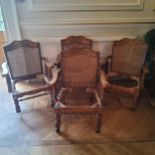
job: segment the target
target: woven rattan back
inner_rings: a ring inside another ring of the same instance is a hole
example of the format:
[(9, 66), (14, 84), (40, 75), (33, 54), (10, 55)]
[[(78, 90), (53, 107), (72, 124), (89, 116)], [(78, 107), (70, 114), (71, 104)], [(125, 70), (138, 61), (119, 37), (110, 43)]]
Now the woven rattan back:
[(87, 38), (83, 36), (70, 36), (65, 39), (61, 40), (61, 45), (62, 51), (65, 51), (71, 48), (84, 48), (91, 49), (92, 47), (92, 40)]
[(90, 49), (79, 49), (75, 48), (77, 49), (70, 49), (66, 51), (61, 53), (62, 72), (63, 82), (64, 86), (67, 87), (96, 87), (97, 85), (99, 70), (99, 52), (96, 52)]
[(146, 48), (147, 48), (145, 44), (141, 41), (134, 39), (128, 39), (126, 38), (119, 41), (116, 41), (113, 46), (112, 60), (111, 67), (111, 71), (119, 73), (123, 75), (135, 76), (139, 76), (141, 72), (141, 70), (143, 66), (146, 54)]
[(24, 40), (22, 41), (14, 41), (10, 44), (6, 46), (3, 48), (10, 72), (12, 79), (29, 79), (29, 78), (38, 74), (42, 73), (41, 57), (40, 48), (40, 44), (37, 42), (33, 42), (28, 40)]

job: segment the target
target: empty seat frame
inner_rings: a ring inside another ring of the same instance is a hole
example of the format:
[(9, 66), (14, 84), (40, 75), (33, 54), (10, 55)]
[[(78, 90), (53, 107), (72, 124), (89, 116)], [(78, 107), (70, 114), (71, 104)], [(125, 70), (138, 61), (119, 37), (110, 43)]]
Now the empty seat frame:
[(108, 57), (107, 62), (108, 60), (109, 65), (108, 66), (108, 72), (105, 79), (107, 80), (106, 82), (107, 84), (105, 88), (105, 93), (110, 91), (117, 95), (117, 96), (120, 102), (120, 95), (123, 94), (127, 94), (132, 96), (133, 98), (133, 109), (134, 111), (137, 105), (137, 99), (139, 95), (139, 91), (143, 88), (143, 84), (145, 75), (145, 71), (144, 64), (147, 48), (147, 47), (144, 42), (140, 41), (141, 40), (125, 38), (124, 39), (114, 42), (112, 50), (112, 56)]
[[(77, 48), (72, 48), (61, 52), (61, 64), (60, 73), (57, 81), (55, 84), (56, 86), (54, 91), (55, 93), (54, 108), (56, 115), (56, 131), (60, 133), (61, 119), (61, 115), (65, 113), (66, 114), (84, 113), (96, 114), (97, 116), (96, 128), (96, 132), (100, 132), (101, 126), (101, 120), (103, 111), (102, 102), (101, 104), (100, 90), (102, 87), (101, 76), (99, 64), (99, 52), (94, 51), (90, 49), (84, 48), (81, 49)], [(67, 105), (65, 101), (64, 100), (66, 93), (74, 90), (79, 88), (83, 88), (81, 89), (83, 90), (94, 95), (95, 99), (95, 103), (94, 104), (80, 105)]]

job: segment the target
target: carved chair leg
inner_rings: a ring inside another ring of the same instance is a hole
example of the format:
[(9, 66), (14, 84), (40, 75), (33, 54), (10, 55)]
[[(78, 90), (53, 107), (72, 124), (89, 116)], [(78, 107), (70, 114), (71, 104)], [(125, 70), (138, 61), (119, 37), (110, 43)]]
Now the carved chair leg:
[(56, 114), (56, 132), (59, 133), (60, 133), (61, 119), (61, 115), (59, 111), (57, 111)]
[(102, 99), (101, 101), (103, 106), (107, 107), (108, 106), (107, 99), (107, 93), (105, 92), (103, 92)]
[(136, 96), (133, 96), (133, 107), (131, 109), (132, 111), (136, 111), (138, 105), (137, 98), (138, 100), (138, 95), (134, 95)]
[(15, 96), (13, 96), (13, 98), (16, 110), (17, 113), (20, 113), (21, 111), (19, 104), (18, 98)]
[(121, 107), (122, 105), (121, 99), (119, 93), (117, 94), (118, 96), (118, 100)]
[(54, 94), (55, 96), (54, 91), (52, 88), (50, 91), (50, 95), (51, 107), (54, 107), (54, 102), (55, 98)]
[(6, 77), (6, 81), (8, 89), (8, 92), (11, 93), (12, 91), (12, 87), (10, 75), (8, 74)]
[(100, 133), (102, 122), (102, 114), (100, 113), (97, 114), (96, 127), (96, 132), (99, 133)]

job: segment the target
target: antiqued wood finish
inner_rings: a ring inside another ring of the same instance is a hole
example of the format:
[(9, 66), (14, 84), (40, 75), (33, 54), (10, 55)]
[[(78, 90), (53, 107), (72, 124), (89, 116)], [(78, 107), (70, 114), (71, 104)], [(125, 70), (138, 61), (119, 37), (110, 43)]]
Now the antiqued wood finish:
[[(57, 82), (55, 86), (55, 91), (54, 89), (55, 94), (54, 99), (54, 110), (55, 108), (57, 122), (56, 123), (56, 131), (60, 133), (61, 119), (61, 114), (68, 113), (68, 114), (73, 113), (71, 114), (80, 113), (88, 113), (95, 114), (97, 115), (96, 132), (100, 132), (101, 124), (101, 119), (103, 111), (102, 108), (101, 98), (99, 95), (100, 76), (99, 61), (99, 52), (94, 51), (88, 48), (71, 48), (65, 51), (61, 51), (61, 72)], [(86, 106), (82, 104), (78, 105), (69, 105), (65, 104), (65, 98), (66, 94), (78, 89), (83, 89), (85, 92), (93, 94), (93, 95), (95, 99), (95, 103), (93, 104), (89, 104)]]
[[(36, 75), (41, 74), (42, 74), (43, 70), (42, 66), (41, 57), (40, 45), (39, 42), (33, 42), (29, 40), (23, 40), (21, 41), (14, 41), (8, 45), (7, 45), (3, 47), (5, 56), (6, 58), (9, 69), (10, 74), (12, 79), (15, 80), (27, 79), (34, 78)], [(32, 67), (34, 66), (29, 66), (29, 63), (33, 65), (38, 65), (34, 67), (36, 68), (30, 72), (28, 67)], [(27, 71), (23, 72), (22, 69), (24, 70), (25, 69)], [(33, 53), (36, 55), (35, 57), (33, 54)], [(34, 62), (37, 61), (37, 64)], [(12, 56), (16, 55), (15, 56), (15, 57)], [(18, 69), (17, 67), (18, 65)], [(27, 66), (24, 66), (25, 65)], [(25, 67), (22, 67), (23, 66)]]
[[(61, 40), (61, 51), (65, 51), (70, 49), (72, 48), (76, 48), (80, 49), (84, 48), (88, 49), (92, 49), (93, 42), (92, 40), (87, 38), (84, 36), (70, 36)], [(58, 55), (57, 59), (58, 67), (60, 64), (60, 55)]]
[[(32, 78), (36, 78), (37, 75), (43, 74), (46, 82), (50, 80), (52, 77), (51, 69), (52, 67), (53, 66), (49, 65), (48, 60), (45, 58), (41, 58), (40, 43), (38, 42), (33, 42), (29, 40), (24, 40), (20, 41), (14, 41), (8, 45), (4, 47), (4, 51), (6, 58), (7, 62), (2, 65), (3, 72), (2, 76), (6, 78), (6, 80), (8, 88), (8, 92), (12, 93), (12, 96), (15, 104), (16, 112), (21, 112), (20, 106), (19, 105), (19, 101), (23, 101), (23, 100), (32, 98), (40, 96), (47, 94), (48, 93), (43, 93), (38, 95), (34, 95), (40, 92), (47, 92), (47, 91), (51, 92), (51, 87), (48, 83), (40, 88), (36, 88), (32, 90), (28, 90), (23, 92), (19, 92), (16, 88), (16, 83), (20, 81), (34, 79)], [(29, 95), (32, 97), (28, 97), (20, 99), (21, 97)]]
[(87, 38), (83, 36), (70, 36), (62, 40), (61, 41), (61, 47), (62, 51), (65, 51), (71, 48), (85, 48), (92, 49), (93, 40), (92, 42), (92, 40)]
[(136, 39), (131, 39), (125, 38), (121, 40), (114, 42), (112, 56), (108, 58), (108, 63), (109, 65), (108, 72), (105, 78), (106, 84), (105, 89), (105, 93), (108, 92), (114, 92), (117, 96), (119, 100), (121, 94), (128, 94), (132, 96), (133, 98), (133, 106), (134, 106), (132, 110), (136, 110), (135, 109), (137, 105), (137, 101), (136, 103), (139, 93), (140, 88), (143, 88), (143, 82), (145, 77), (144, 74), (146, 74), (143, 69), (146, 53), (147, 47), (144, 42), (141, 41)]

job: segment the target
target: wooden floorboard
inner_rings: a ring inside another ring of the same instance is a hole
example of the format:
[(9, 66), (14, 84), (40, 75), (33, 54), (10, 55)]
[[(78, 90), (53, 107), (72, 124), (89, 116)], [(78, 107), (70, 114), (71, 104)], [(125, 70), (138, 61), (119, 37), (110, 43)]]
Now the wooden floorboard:
[[(7, 93), (7, 88), (4, 79), (0, 78), (0, 148), (0, 155), (39, 155), (43, 154), (44, 155), (48, 154), (57, 155), (100, 155), (135, 155), (133, 154), (140, 155), (155, 155), (155, 108), (147, 104), (144, 104), (143, 100), (140, 101), (137, 110), (134, 112), (128, 109), (131, 105), (131, 98), (122, 98), (123, 107), (120, 107), (118, 101), (111, 95), (108, 96), (108, 106), (104, 108), (103, 117), (103, 121), (101, 133), (97, 134), (95, 131), (95, 116), (91, 115), (63, 115), (61, 133), (59, 136), (55, 131), (55, 115), (50, 105), (50, 98), (47, 96), (25, 101), (21, 102), (22, 113), (16, 115), (13, 102), (10, 94)], [(25, 83), (18, 85), (19, 89), (28, 89), (34, 86), (29, 86)]]

